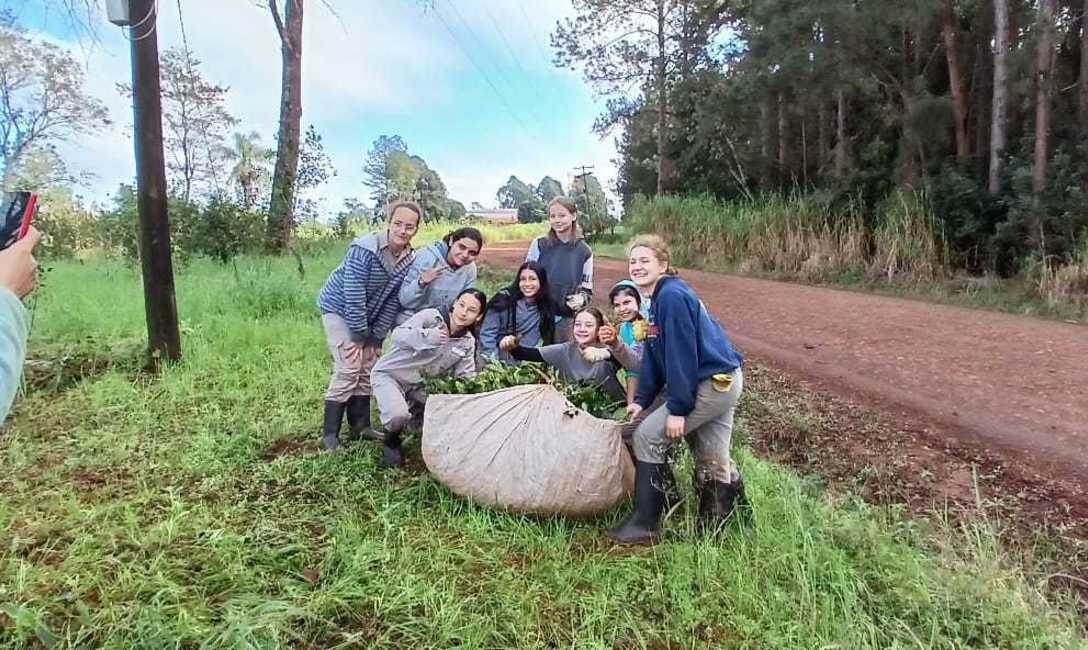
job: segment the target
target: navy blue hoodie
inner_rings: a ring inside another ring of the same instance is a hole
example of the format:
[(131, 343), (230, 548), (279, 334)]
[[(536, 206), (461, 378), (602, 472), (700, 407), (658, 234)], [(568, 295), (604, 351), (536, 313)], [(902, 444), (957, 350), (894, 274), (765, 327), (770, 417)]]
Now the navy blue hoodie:
[(659, 282), (652, 297), (649, 319), (649, 328), (640, 369), (637, 403), (647, 409), (664, 386), (666, 391), (668, 412), (673, 415), (686, 416), (694, 409), (698, 385), (715, 374), (732, 372), (742, 365), (744, 359), (732, 345), (724, 329), (708, 312), (704, 304), (687, 284), (676, 276), (665, 276)]

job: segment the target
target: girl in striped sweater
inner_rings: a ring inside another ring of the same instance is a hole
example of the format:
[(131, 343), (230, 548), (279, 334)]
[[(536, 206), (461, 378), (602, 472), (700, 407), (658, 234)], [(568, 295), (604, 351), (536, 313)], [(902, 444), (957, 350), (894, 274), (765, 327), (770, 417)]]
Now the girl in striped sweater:
[(333, 271), (323, 287), (317, 300), (333, 362), (333, 374), (326, 392), (322, 436), (323, 447), (328, 450), (339, 449), (341, 424), (346, 412), (352, 439), (364, 435), (370, 428), (370, 374), (381, 353), (382, 342), (394, 325), (400, 306), (398, 294), (414, 258), (411, 242), (423, 219), (422, 207), (412, 201), (396, 201), (387, 207), (387, 231), (366, 234), (353, 241), (340, 265)]

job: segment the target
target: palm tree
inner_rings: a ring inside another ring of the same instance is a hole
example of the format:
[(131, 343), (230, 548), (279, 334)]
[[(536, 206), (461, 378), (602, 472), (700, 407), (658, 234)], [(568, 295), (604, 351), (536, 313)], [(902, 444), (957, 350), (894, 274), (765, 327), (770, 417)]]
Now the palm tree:
[(268, 177), (267, 163), (272, 160), (274, 152), (260, 143), (261, 137), (257, 132), (251, 132), (247, 134), (235, 133), (233, 137), (233, 146), (226, 148), (225, 157), (235, 163), (230, 174), (230, 180), (237, 182), (241, 191), (242, 202), (245, 208), (250, 209), (259, 202), (261, 181)]

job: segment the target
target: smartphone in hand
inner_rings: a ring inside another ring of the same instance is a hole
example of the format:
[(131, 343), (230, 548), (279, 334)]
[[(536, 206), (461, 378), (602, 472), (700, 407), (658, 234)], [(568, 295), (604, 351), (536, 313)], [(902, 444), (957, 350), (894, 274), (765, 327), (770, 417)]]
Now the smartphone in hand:
[(34, 192), (24, 191), (4, 192), (0, 204), (0, 250), (6, 249), (27, 234), (37, 210), (38, 195)]

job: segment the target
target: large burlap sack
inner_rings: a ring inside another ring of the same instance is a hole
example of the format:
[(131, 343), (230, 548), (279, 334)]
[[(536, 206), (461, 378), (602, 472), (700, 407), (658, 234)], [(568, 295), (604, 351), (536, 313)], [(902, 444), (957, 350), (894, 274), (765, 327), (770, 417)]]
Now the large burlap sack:
[(481, 394), (459, 395), (432, 395), (427, 400), (421, 444), (423, 458), (431, 473), (454, 492), (477, 502), (518, 512), (539, 514), (590, 515), (610, 509), (633, 491), (634, 467), (622, 442), (619, 422), (596, 418), (571, 405), (557, 390), (548, 385), (526, 385)]

